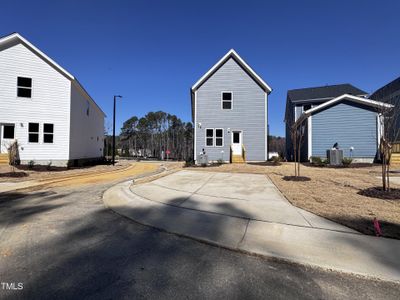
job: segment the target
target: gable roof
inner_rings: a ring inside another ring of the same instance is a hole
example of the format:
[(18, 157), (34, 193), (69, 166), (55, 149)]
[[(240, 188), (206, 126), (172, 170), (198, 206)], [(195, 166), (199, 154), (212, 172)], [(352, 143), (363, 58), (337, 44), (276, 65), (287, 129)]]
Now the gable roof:
[(76, 78), (70, 73), (63, 68), (48, 56), (32, 44), (22, 36), (18, 33), (13, 33), (11, 34), (0, 38), (0, 45), (7, 45), (7, 43), (20, 42), (30, 50), (54, 68), (67, 78), (74, 84), (75, 84), (78, 89), (97, 106), (101, 113), (105, 116), (105, 114), (101, 108), (97, 104), (93, 99), (87, 92)]
[(298, 124), (300, 123), (310, 116), (316, 113), (317, 113), (325, 108), (335, 105), (337, 103), (344, 101), (349, 101), (360, 104), (379, 109), (379, 108), (386, 109), (384, 108), (389, 109), (394, 107), (393, 105), (365, 98), (347, 94), (344, 94), (331, 100), (323, 103), (306, 111), (300, 116), (296, 122)]
[(237, 53), (233, 48), (228, 53), (223, 56), (213, 67), (209, 70), (192, 86), (191, 91), (195, 91), (206, 81), (223, 65), (231, 58), (232, 58), (252, 77), (265, 92), (270, 93), (272, 90), (270, 86), (266, 83), (263, 80)]
[(352, 85), (347, 83), (348, 84), (329, 85), (325, 86), (297, 89), (289, 90), (287, 94), (288, 98), (291, 102), (295, 102), (309, 100), (326, 100), (341, 96), (341, 95), (346, 94), (358, 96), (367, 95), (368, 93), (362, 90), (357, 88)]
[(397, 78), (379, 89), (373, 93), (370, 97), (371, 98), (375, 99), (386, 100), (387, 97), (390, 96), (396, 92), (400, 92), (400, 77)]

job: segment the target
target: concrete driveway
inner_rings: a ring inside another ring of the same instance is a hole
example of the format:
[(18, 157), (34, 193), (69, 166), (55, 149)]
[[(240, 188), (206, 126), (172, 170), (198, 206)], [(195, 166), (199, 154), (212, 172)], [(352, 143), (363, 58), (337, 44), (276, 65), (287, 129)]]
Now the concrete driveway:
[(255, 220), (260, 221), (307, 227), (314, 227), (354, 233), (355, 231), (346, 227), (330, 221), (295, 207), (287, 201), (267, 176), (255, 174), (239, 174), (198, 171), (181, 171), (146, 184), (132, 186), (131, 191), (136, 195), (145, 199), (184, 208)]
[(400, 253), (400, 241), (363, 235), (351, 229), (295, 207), (290, 204), (268, 178), (264, 175), (222, 173), (201, 171), (188, 171), (184, 170), (147, 183), (139, 184), (128, 181), (115, 186), (105, 192), (103, 198), (105, 205), (122, 215), (142, 224), (158, 228), (165, 231), (203, 241), (223, 247), (255, 254), (282, 258), (308, 265), (316, 265), (321, 267), (398, 281), (400, 281), (400, 264), (397, 253)]

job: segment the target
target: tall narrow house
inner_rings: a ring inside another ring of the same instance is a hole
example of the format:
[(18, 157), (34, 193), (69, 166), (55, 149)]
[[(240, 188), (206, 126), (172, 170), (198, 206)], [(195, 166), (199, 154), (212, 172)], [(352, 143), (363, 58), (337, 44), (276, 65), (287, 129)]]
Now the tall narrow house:
[(18, 33), (14, 33), (0, 39), (0, 163), (7, 159), (7, 152), (11, 144), (18, 143), (18, 158), (22, 164), (51, 164), (55, 166), (66, 166), (97, 159), (103, 156), (104, 134), (104, 113), (72, 74), (67, 71)]
[(194, 159), (198, 163), (199, 154), (205, 152), (210, 161), (240, 162), (251, 161), (264, 161), (268, 159), (267, 126), (268, 96), (272, 91), (268, 84), (258, 75), (254, 71), (234, 50), (231, 50), (222, 58), (191, 87), (192, 118), (194, 125)]

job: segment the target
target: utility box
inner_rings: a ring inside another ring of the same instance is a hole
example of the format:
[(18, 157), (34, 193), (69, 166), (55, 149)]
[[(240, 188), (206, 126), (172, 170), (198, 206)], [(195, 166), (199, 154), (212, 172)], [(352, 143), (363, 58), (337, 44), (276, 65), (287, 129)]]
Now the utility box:
[(329, 149), (331, 150), (327, 150), (327, 157), (329, 160), (329, 164), (335, 166), (337, 166), (342, 165), (343, 155), (343, 150), (337, 149)]
[(208, 155), (206, 154), (199, 154), (198, 159), (198, 164), (202, 165), (203, 166), (208, 165)]

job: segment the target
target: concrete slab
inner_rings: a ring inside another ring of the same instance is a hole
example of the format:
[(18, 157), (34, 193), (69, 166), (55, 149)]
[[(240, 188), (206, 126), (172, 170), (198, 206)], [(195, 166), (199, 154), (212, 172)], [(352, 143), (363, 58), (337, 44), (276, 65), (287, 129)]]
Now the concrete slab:
[(165, 187), (192, 193), (196, 191), (204, 185), (211, 177), (215, 175), (215, 173), (209, 172), (182, 171), (172, 174), (174, 175), (164, 177), (157, 180), (152, 183)]
[(171, 205), (178, 205), (183, 202), (191, 196), (191, 193), (169, 189), (161, 186), (149, 183), (150, 184), (137, 185), (131, 186), (131, 191), (135, 194), (144, 198), (147, 199), (160, 202)]
[(130, 193), (129, 184), (121, 187), (116, 186), (108, 190), (104, 195), (104, 200), (106, 205), (122, 215), (126, 216), (140, 223), (165, 230), (174, 233), (210, 242), (216, 244), (222, 243), (227, 247), (235, 249), (244, 236), (248, 222), (248, 220), (202, 212), (165, 205), (160, 203), (146, 200)]
[(269, 222), (274, 222), (302, 226), (310, 226), (309, 224), (301, 214), (297, 212), (296, 208), (283, 201), (247, 201), (239, 199), (222, 198), (202, 195), (194, 194), (179, 206), (183, 207), (222, 214)]
[(391, 175), (390, 180), (391, 182), (397, 185), (400, 185), (400, 177), (392, 176)]
[(253, 221), (250, 221), (245, 237), (238, 248), (247, 251), (270, 256), (274, 256), (291, 260), (302, 263), (310, 264), (338, 270), (366, 275), (371, 275), (382, 278), (400, 280), (400, 262), (399, 258), (400, 248), (400, 241), (356, 234), (309, 228), (284, 225)]
[(303, 215), (303, 216), (312, 227), (317, 228), (325, 229), (329, 230), (347, 232), (349, 233), (362, 234), (352, 229), (345, 226), (326, 219), (321, 217), (302, 209), (298, 208), (296, 208), (299, 213)]

